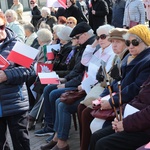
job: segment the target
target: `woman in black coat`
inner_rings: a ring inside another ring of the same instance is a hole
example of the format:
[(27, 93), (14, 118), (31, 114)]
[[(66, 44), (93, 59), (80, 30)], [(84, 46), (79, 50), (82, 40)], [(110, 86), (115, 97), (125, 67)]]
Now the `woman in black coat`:
[(36, 27), (39, 20), (42, 16), (41, 17), (41, 13), (39, 9), (37, 3), (36, 5), (35, 0), (31, 0), (30, 2), (31, 12), (32, 18), (31, 19), (31, 23), (32, 23), (34, 27)]
[(79, 23), (83, 21), (87, 22), (87, 20), (79, 8), (75, 5), (76, 1), (77, 0), (67, 0), (67, 7), (68, 7), (65, 11), (65, 17), (67, 18), (71, 16), (76, 18), (77, 19), (77, 23)]
[(103, 0), (92, 0), (91, 3), (92, 5), (90, 9), (89, 10), (89, 23), (91, 27), (94, 31), (94, 33), (96, 33), (96, 29), (100, 26), (106, 24), (106, 15), (108, 15), (109, 11), (107, 3)]

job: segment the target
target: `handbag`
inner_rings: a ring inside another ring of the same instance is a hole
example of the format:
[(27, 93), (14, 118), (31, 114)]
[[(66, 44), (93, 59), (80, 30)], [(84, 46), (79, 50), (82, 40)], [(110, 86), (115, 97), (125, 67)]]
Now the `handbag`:
[(133, 28), (131, 27), (138, 25), (139, 23), (140, 22), (130, 21), (129, 28)]
[(69, 90), (62, 94), (61, 93), (60, 100), (60, 101), (66, 104), (70, 105), (74, 103), (76, 101), (80, 99), (85, 97), (86, 95), (86, 94), (85, 90), (80, 90), (77, 89), (73, 90)]
[(91, 113), (91, 114), (93, 117), (102, 119), (112, 121), (115, 117), (115, 113), (113, 109), (102, 110), (99, 108), (97, 109), (93, 109)]

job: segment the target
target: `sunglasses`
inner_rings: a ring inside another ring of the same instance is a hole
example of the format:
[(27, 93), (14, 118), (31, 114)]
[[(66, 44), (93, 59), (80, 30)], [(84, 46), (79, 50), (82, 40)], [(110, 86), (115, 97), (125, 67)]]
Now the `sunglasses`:
[(73, 24), (73, 22), (68, 22), (65, 24)]
[(107, 39), (105, 38), (109, 35), (104, 34), (100, 34), (102, 35), (96, 37), (97, 40), (102, 39)]
[(126, 40), (125, 42), (126, 46), (128, 46), (129, 47), (131, 43), (133, 46), (138, 46), (139, 45), (141, 41), (140, 41), (137, 39), (132, 39), (134, 40), (129, 41), (131, 40)]
[(5, 25), (1, 25), (0, 28), (0, 30), (4, 30), (5, 29)]

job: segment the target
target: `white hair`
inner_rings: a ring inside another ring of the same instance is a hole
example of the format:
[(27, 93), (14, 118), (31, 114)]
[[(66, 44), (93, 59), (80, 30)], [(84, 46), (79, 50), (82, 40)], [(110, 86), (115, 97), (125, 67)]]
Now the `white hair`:
[(110, 31), (115, 28), (115, 27), (108, 24), (100, 26), (97, 30), (96, 29), (97, 34), (102, 31), (105, 31), (107, 35), (108, 34), (109, 34)]
[(141, 42), (142, 40), (142, 39), (136, 35), (135, 34), (127, 33), (123, 35), (123, 39), (128, 40), (130, 36), (135, 37), (135, 38), (140, 40)]
[(10, 15), (14, 18), (15, 22), (18, 18), (17, 14), (14, 10), (10, 9), (8, 9), (7, 11), (6, 9), (5, 16), (8, 14), (12, 14)]
[(47, 7), (42, 7), (41, 11), (42, 13), (42, 11), (48, 13), (46, 14), (51, 15), (51, 12), (49, 8)]

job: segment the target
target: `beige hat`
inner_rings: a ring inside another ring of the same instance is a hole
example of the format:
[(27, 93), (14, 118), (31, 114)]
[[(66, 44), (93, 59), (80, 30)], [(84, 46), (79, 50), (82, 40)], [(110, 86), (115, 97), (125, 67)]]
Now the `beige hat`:
[(122, 36), (122, 35), (127, 33), (128, 30), (127, 29), (119, 28), (115, 28), (113, 29), (109, 32), (109, 36), (108, 40), (111, 41), (113, 39), (115, 39), (124, 40)]

